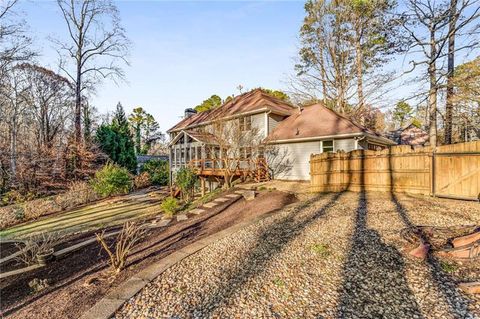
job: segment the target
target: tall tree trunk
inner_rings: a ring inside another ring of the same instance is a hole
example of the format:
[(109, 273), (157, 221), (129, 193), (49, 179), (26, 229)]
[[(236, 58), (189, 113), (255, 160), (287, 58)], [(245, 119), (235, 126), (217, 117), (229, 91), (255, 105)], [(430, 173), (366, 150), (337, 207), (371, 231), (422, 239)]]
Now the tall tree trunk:
[(429, 80), (430, 84), (428, 100), (429, 112), (430, 119), (429, 120), (429, 141), (431, 146), (435, 148), (437, 145), (437, 88), (436, 65), (436, 45), (435, 32), (433, 26), (430, 32), (430, 58), (428, 70)]
[(457, 16), (457, 0), (451, 0), (450, 6), (449, 23), (448, 48), (447, 80), (446, 101), (445, 128), (445, 144), (452, 144), (453, 101), (454, 91), (453, 86), (454, 66), (455, 46), (455, 35)]
[(16, 183), (17, 163), (17, 125), (16, 114), (13, 119), (12, 124), (10, 135), (10, 167), (12, 179), (11, 177), (11, 183), (14, 184)]
[(355, 42), (356, 60), (356, 67), (357, 85), (357, 89), (358, 105), (356, 113), (360, 115), (361, 124), (365, 124), (364, 117), (364, 103), (363, 80), (363, 55), (360, 41), (361, 41), (359, 33), (361, 28), (357, 27)]
[(325, 106), (327, 102), (327, 90), (326, 81), (327, 81), (326, 77), (326, 73), (323, 54), (323, 49), (322, 47), (320, 54), (320, 63), (322, 87), (322, 92), (323, 102)]
[(137, 155), (141, 153), (141, 129), (140, 124), (137, 124), (137, 125), (135, 129), (135, 135), (136, 153)]
[[(81, 74), (82, 70), (81, 65), (81, 60), (79, 57), (77, 60), (76, 89), (75, 87), (75, 110), (74, 114), (75, 136), (75, 140), (77, 148), (80, 145), (82, 141), (81, 122), (81, 108), (82, 104), (81, 97), (81, 87), (82, 83)], [(80, 55), (80, 52), (77, 54)]]

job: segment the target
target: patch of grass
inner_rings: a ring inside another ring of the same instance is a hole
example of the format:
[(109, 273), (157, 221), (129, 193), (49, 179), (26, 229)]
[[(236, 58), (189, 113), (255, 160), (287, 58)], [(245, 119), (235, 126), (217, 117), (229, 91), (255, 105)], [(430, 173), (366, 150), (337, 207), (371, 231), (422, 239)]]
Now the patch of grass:
[(173, 291), (178, 294), (182, 294), (184, 293), (183, 289), (179, 287), (175, 287), (174, 289), (173, 287)]
[(311, 251), (318, 255), (322, 257), (326, 257), (330, 255), (331, 253), (329, 245), (320, 243), (318, 243), (311, 246)]
[(454, 263), (453, 262), (441, 261), (440, 264), (441, 269), (445, 272), (447, 273), (451, 273), (455, 272), (458, 268), (458, 266)]
[(272, 282), (278, 287), (283, 288), (281, 287), (285, 287), (286, 284), (285, 283), (281, 278), (275, 278)]
[(261, 186), (257, 188), (258, 191), (262, 191), (267, 190), (267, 187), (265, 186)]

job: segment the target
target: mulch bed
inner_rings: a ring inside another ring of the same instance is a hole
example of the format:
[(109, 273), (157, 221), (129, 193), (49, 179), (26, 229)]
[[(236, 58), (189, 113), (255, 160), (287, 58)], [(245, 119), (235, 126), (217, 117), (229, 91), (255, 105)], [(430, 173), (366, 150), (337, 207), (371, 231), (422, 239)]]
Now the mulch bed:
[[(1, 315), (13, 318), (77, 318), (92, 306), (113, 287), (117, 286), (142, 269), (193, 242), (242, 221), (270, 212), (280, 209), (284, 206), (297, 200), (293, 195), (277, 191), (266, 191), (260, 193), (255, 200), (248, 202), (242, 199), (236, 202), (222, 212), (222, 209), (230, 203), (223, 203), (201, 215), (189, 217), (187, 221), (177, 223), (174, 218), (169, 226), (165, 228), (152, 229), (146, 239), (138, 245), (129, 260), (129, 266), (114, 278), (110, 274), (110, 270), (107, 264), (107, 257), (98, 244), (94, 243), (51, 263), (43, 268), (16, 276), (9, 277), (0, 281), (1, 296)], [(47, 279), (50, 287), (40, 292), (34, 294), (28, 283), (36, 278)], [(94, 236), (94, 231), (68, 239), (68, 245), (73, 244), (90, 237)], [(114, 243), (112, 237), (109, 242)]]

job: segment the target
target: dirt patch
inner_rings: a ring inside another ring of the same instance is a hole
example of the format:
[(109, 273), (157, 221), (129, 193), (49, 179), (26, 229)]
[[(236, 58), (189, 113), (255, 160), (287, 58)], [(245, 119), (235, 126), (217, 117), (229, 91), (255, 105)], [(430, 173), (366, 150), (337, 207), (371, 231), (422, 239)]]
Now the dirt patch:
[(0, 258), (4, 258), (10, 255), (18, 250), (17, 247), (16, 243), (10, 242), (1, 242), (0, 245)]
[[(248, 202), (242, 199), (234, 203), (225, 210), (222, 210), (231, 203), (227, 202), (201, 215), (191, 217), (185, 222), (172, 221), (171, 227), (154, 229), (144, 241), (138, 245), (129, 262), (129, 267), (114, 279), (110, 279), (105, 255), (96, 243), (88, 246), (59, 260), (54, 261), (47, 267), (18, 276), (10, 277), (0, 281), (0, 287), (2, 294), (1, 312), (11, 318), (76, 318), (92, 306), (113, 287), (118, 285), (145, 267), (181, 248), (197, 240), (226, 228), (238, 222), (250, 219), (260, 215), (280, 209), (286, 205), (295, 201), (295, 196), (287, 193), (276, 191), (261, 191), (255, 200)], [(49, 280), (49, 288), (34, 295), (28, 283), (36, 278)], [(83, 238), (93, 236), (93, 232), (89, 234), (82, 234)], [(79, 238), (70, 238), (71, 243), (77, 242)]]

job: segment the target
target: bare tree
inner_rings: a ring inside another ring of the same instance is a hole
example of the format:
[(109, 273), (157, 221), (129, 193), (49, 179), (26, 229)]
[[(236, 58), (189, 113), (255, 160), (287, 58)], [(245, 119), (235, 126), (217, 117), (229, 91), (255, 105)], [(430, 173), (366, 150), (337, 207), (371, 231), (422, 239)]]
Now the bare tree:
[(452, 103), (454, 107), (452, 119), (452, 142), (465, 141), (480, 140), (480, 56), (473, 60), (458, 66), (455, 71), (455, 74), (452, 81), (455, 92)]
[[(462, 29), (469, 25), (479, 17), (480, 8), (475, 8), (475, 5), (479, 0), (462, 0), (458, 7), (456, 3), (450, 5), (444, 1), (439, 2), (432, 0), (408, 0), (407, 5), (408, 9), (403, 14), (403, 26), (408, 33), (411, 40), (410, 50), (415, 52), (418, 48), (423, 55), (423, 58), (411, 61), (414, 70), (418, 66), (426, 65), (429, 85), (427, 102), (429, 115), (429, 127), (430, 145), (437, 146), (438, 92), (440, 88), (441, 78), (439, 72), (438, 62), (445, 56), (445, 48), (448, 42), (451, 49), (449, 55), (451, 59), (449, 67), (453, 68), (453, 60), (454, 52), (467, 48), (471, 48), (478, 44), (478, 39), (469, 42), (465, 45), (455, 49), (453, 40), (455, 35)], [(462, 14), (466, 14), (460, 23), (458, 19)], [(473, 12), (468, 12), (469, 8), (474, 8)], [(448, 31), (444, 31), (447, 26), (451, 26)]]
[(391, 75), (381, 71), (381, 67), (388, 60), (388, 56), (402, 49), (402, 45), (393, 45), (400, 43), (398, 35), (398, 23), (393, 16), (394, 3), (387, 0), (380, 0), (365, 2), (310, 0), (305, 5), (306, 16), (300, 32), (301, 45), (299, 62), (296, 67), (298, 77), (292, 84), (293, 90), (310, 100), (316, 100), (316, 92), (320, 93), (323, 103), (341, 113), (350, 115), (363, 122), (369, 110), (367, 101), (378, 95), (379, 89), (391, 80)]
[(0, 113), (4, 119), (2, 122), (6, 127), (8, 133), (10, 166), (11, 182), (15, 184), (17, 175), (18, 139), (22, 123), (26, 120), (25, 114), (28, 104), (28, 84), (24, 72), (18, 67), (14, 67), (6, 74), (2, 78), (0, 86)]
[(262, 131), (251, 123), (250, 116), (231, 119), (219, 119), (205, 129), (212, 134), (213, 138), (212, 143), (206, 146), (207, 158), (212, 160), (211, 164), (213, 168), (222, 170), (225, 188), (231, 188), (236, 177), (250, 178), (257, 181), (266, 180), (284, 172), (290, 168), (288, 156), (288, 150), (279, 148), (275, 143), (274, 138), (266, 139)]
[(252, 168), (251, 160), (253, 157), (253, 153), (261, 143), (260, 135), (257, 128), (252, 128), (250, 124), (245, 125), (246, 118), (242, 117), (237, 119), (219, 119), (213, 123), (206, 129), (213, 137), (213, 142), (206, 147), (207, 158), (212, 159), (211, 165), (216, 169), (221, 169), (223, 173), (224, 186), (228, 188), (232, 187), (235, 178), (241, 170), (248, 173)]
[(60, 68), (72, 82), (75, 88), (75, 110), (74, 115), (75, 141), (77, 145), (81, 144), (82, 134), (81, 124), (82, 110), (82, 98), (86, 91), (94, 91), (94, 85), (103, 79), (111, 78), (115, 81), (124, 78), (124, 72), (120, 66), (122, 63), (128, 65), (127, 55), (130, 44), (121, 25), (118, 10), (112, 1), (108, 0), (56, 0), (65, 21), (68, 31), (68, 41), (53, 40), (57, 45), (60, 58)]
[(19, 66), (26, 74), (29, 91), (28, 101), (29, 109), (35, 122), (34, 128), (36, 133), (38, 147), (50, 149), (59, 135), (65, 136), (69, 127), (72, 113), (74, 93), (73, 87), (67, 79), (46, 68), (35, 65), (24, 63)]
[(355, 76), (354, 67), (354, 51), (351, 45), (349, 27), (347, 21), (347, 12), (325, 1), (309, 1), (305, 4), (306, 16), (300, 33), (302, 45), (300, 52), (300, 60), (296, 67), (299, 81), (294, 81), (295, 91), (302, 90), (302, 95), (309, 94), (308, 98), (317, 98), (315, 92), (321, 88), (322, 98), (326, 104), (343, 114), (348, 113), (348, 102), (355, 94), (353, 81)]
[(19, 62), (29, 60), (36, 55), (31, 49), (31, 39), (26, 33), (26, 22), (20, 19), (19, 18), (14, 10), (19, 0), (5, 0), (0, 3), (0, 77), (4, 75), (11, 66)]
[[(469, 26), (473, 27), (465, 33), (468, 35), (473, 35), (471, 39), (466, 46), (472, 48), (479, 45), (479, 41), (473, 37), (474, 34), (480, 29), (479, 24), (474, 22), (480, 17), (480, 2), (472, 0), (473, 1), (461, 1), (459, 10), (458, 8), (458, 0), (450, 0), (449, 17), (449, 21), (448, 38), (445, 40), (448, 41), (447, 68), (446, 100), (445, 115), (445, 144), (452, 144), (452, 134), (454, 103), (454, 85), (455, 55), (456, 51), (455, 42), (457, 33)], [(479, 6), (477, 8), (473, 7), (473, 11), (466, 14), (463, 13), (476, 4)]]

